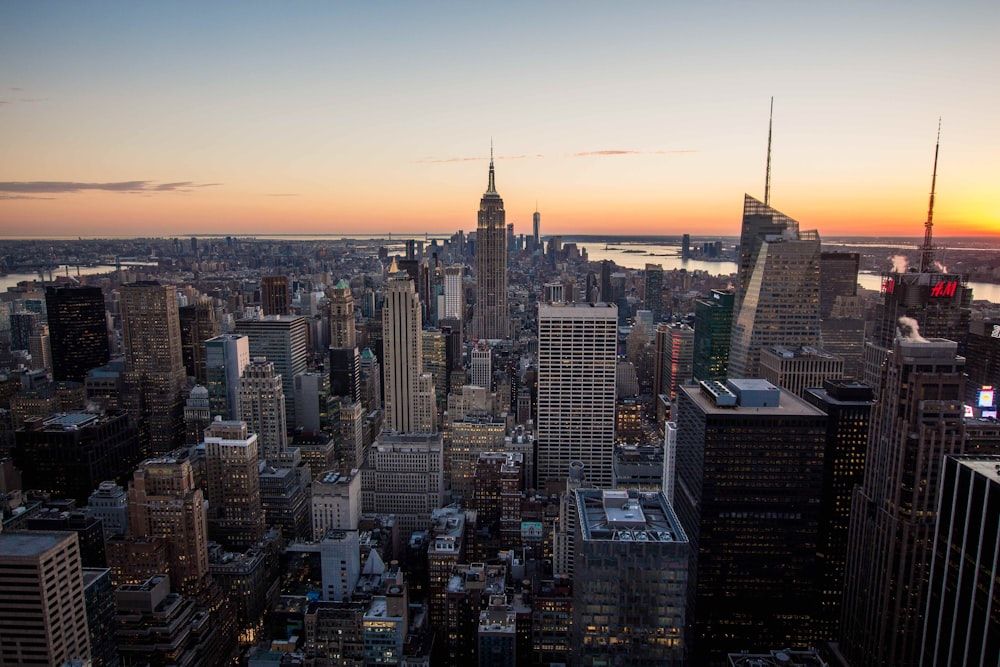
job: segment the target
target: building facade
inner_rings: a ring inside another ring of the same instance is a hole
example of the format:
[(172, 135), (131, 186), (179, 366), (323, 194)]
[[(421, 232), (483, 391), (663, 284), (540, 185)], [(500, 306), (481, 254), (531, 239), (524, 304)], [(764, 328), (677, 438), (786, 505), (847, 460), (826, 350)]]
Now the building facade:
[(537, 424), (536, 439), (538, 456), (536, 488), (542, 489), (548, 484), (562, 485), (571, 462), (583, 461), (586, 466), (588, 478), (598, 486), (610, 488), (613, 480), (612, 467), (614, 441), (616, 384), (617, 307), (606, 304), (539, 304)]

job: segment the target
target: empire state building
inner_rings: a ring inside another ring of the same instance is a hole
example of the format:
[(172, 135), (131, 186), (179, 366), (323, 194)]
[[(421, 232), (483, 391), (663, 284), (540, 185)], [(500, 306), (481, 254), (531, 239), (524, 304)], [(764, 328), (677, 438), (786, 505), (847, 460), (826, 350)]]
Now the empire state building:
[(505, 214), (502, 197), (496, 191), (493, 159), (491, 150), (488, 186), (481, 200), (478, 218), (476, 249), (476, 264), (477, 294), (473, 325), (473, 335), (480, 339), (503, 339), (509, 337), (509, 319), (507, 297), (507, 252)]

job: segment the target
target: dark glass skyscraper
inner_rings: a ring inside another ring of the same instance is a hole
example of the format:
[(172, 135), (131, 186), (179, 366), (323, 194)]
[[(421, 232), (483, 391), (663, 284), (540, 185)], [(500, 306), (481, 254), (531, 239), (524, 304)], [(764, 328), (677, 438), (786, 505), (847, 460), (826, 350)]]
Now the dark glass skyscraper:
[(822, 388), (807, 388), (803, 394), (804, 399), (828, 415), (824, 460), (823, 485), (819, 532), (817, 595), (820, 603), (818, 625), (822, 638), (833, 640), (839, 636), (839, 619), (847, 552), (851, 502), (854, 487), (863, 482), (870, 419), (874, 396), (871, 387), (860, 383), (840, 380), (824, 380)]
[(110, 353), (105, 306), (102, 290), (98, 287), (46, 287), (46, 305), (48, 316), (54, 380), (83, 382), (88, 371), (106, 364), (110, 357)]
[(698, 380), (723, 380), (727, 377), (730, 340), (735, 295), (733, 291), (712, 290), (710, 298), (700, 300), (695, 303), (694, 357), (693, 368), (693, 377)]
[(725, 386), (717, 382), (702, 382), (699, 387), (683, 386), (678, 389), (675, 508), (692, 547), (688, 610), (694, 615), (696, 635), (694, 664), (724, 661), (726, 654), (756, 646), (807, 645), (816, 639), (814, 621), (818, 610), (815, 582), (827, 416), (801, 399), (762, 380), (732, 380)]
[(1000, 534), (996, 527), (1000, 521), (1000, 457), (996, 456), (945, 457), (942, 483), (940, 511), (934, 541), (928, 604), (923, 635), (922, 664), (935, 667), (950, 665), (991, 665), (1000, 663), (1000, 588), (997, 584)]

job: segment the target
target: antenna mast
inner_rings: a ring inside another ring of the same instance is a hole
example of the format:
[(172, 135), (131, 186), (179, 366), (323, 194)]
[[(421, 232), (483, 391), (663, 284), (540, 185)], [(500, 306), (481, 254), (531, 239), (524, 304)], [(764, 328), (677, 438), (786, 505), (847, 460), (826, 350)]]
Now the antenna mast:
[(769, 125), (767, 156), (766, 179), (764, 197), (764, 204), (769, 206), (769, 198), (771, 179), (771, 158), (773, 115), (773, 95), (771, 98)]
[(929, 199), (929, 207), (927, 217), (925, 224), (925, 232), (924, 241), (921, 254), (920, 272), (923, 273), (931, 270), (934, 260), (934, 250), (932, 240), (933, 215), (936, 185), (936, 174), (940, 141), (941, 119), (939, 116), (939, 123), (932, 176), (932, 187)]

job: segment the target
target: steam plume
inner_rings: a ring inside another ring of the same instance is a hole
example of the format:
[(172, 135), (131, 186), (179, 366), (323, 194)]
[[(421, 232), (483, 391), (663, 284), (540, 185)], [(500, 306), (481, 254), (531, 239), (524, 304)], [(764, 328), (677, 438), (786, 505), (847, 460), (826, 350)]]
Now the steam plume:
[(919, 324), (915, 319), (904, 316), (898, 319), (900, 336), (909, 341), (925, 343), (929, 341), (919, 334)]
[(908, 257), (898, 254), (892, 256), (889, 258), (892, 263), (893, 271), (897, 273), (905, 273), (908, 268)]

